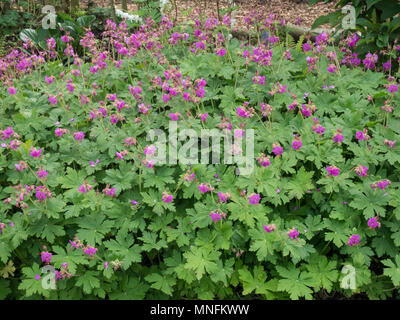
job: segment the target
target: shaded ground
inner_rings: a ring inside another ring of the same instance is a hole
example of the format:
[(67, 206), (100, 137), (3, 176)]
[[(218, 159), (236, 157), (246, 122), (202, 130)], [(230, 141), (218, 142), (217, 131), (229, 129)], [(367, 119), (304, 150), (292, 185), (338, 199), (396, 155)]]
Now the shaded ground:
[[(244, 25), (244, 18), (252, 9), (266, 17), (270, 14), (275, 14), (277, 17), (294, 24), (299, 23), (303, 26), (307, 27), (311, 27), (315, 19), (320, 16), (335, 11), (334, 6), (336, 2), (332, 3), (318, 3), (310, 7), (306, 1), (302, 0), (236, 0), (235, 3), (239, 8), (235, 12), (235, 19), (237, 20), (236, 29), (243, 29)], [(178, 15), (178, 22), (186, 20), (194, 14), (185, 15), (185, 12), (191, 12), (189, 10), (197, 7), (204, 16), (211, 16), (215, 15), (217, 11), (216, 0), (176, 0)], [(220, 0), (220, 10), (227, 9), (230, 5), (228, 0)], [(128, 4), (128, 10), (137, 10), (137, 6), (133, 4)], [(174, 18), (175, 12), (173, 8), (169, 15)], [(121, 9), (120, 1), (116, 1), (116, 6)], [(174, 0), (170, 0), (169, 7), (174, 3)], [(96, 1), (101, 5), (104, 1)]]

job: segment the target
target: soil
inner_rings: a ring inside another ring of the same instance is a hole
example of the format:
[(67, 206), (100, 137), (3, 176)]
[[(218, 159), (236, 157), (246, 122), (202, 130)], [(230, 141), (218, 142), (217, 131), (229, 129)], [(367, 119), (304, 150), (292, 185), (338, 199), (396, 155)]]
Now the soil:
[[(316, 18), (322, 15), (325, 15), (335, 11), (336, 0), (330, 3), (318, 3), (309, 7), (308, 0), (235, 0), (235, 4), (239, 7), (235, 12), (236, 25), (236, 29), (243, 29), (245, 25), (244, 18), (247, 14), (253, 10), (259, 13), (266, 17), (270, 14), (275, 14), (278, 19), (283, 19), (288, 22), (306, 27), (311, 27)], [(175, 0), (177, 6), (177, 21), (181, 22), (189, 19), (194, 15), (192, 14), (185, 16), (185, 12), (190, 12), (190, 9), (198, 8), (203, 16), (211, 17), (216, 15), (217, 7), (217, 0)], [(229, 0), (219, 0), (219, 7), (221, 11), (231, 6)], [(172, 7), (174, 0), (169, 0), (170, 13), (168, 14), (171, 18), (175, 18), (175, 11)], [(128, 4), (128, 11), (133, 11), (137, 10), (136, 4)], [(116, 1), (116, 7), (121, 8), (120, 1)], [(105, 1), (95, 1), (100, 5)]]

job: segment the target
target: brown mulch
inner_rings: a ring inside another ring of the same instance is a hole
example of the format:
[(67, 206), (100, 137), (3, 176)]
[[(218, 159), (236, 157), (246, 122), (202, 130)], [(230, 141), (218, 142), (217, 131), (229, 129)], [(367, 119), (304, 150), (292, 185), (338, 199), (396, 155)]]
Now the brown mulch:
[[(238, 7), (234, 14), (236, 21), (236, 25), (235, 29), (243, 29), (245, 26), (244, 17), (253, 10), (267, 18), (269, 14), (275, 14), (278, 19), (282, 19), (293, 24), (299, 24), (305, 27), (311, 27), (316, 18), (335, 11), (334, 7), (337, 1), (330, 3), (319, 3), (315, 4), (310, 7), (306, 1), (296, 0), (236, 0), (235, 3)], [(194, 17), (193, 9), (198, 8), (203, 16), (211, 17), (216, 15), (217, 9), (216, 0), (175, 0), (177, 4), (177, 22), (181, 22), (186, 21)], [(176, 13), (172, 5), (174, 0), (170, 0), (167, 11), (169, 17), (174, 18)], [(219, 6), (221, 10), (227, 9), (230, 5), (228, 0), (220, 0)], [(128, 11), (133, 11), (137, 10), (136, 4), (128, 4)], [(116, 1), (116, 6), (121, 9), (120, 1)]]

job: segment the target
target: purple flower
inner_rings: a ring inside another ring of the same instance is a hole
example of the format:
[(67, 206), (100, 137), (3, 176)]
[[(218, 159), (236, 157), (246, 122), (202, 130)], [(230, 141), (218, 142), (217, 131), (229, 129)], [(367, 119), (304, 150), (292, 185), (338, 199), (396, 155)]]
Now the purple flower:
[(370, 229), (374, 229), (381, 226), (381, 224), (377, 221), (378, 219), (378, 217), (372, 217), (374, 218), (370, 218), (367, 223)]
[(114, 187), (115, 188), (111, 188), (107, 190), (105, 190), (105, 194), (111, 197), (114, 197), (115, 196), (116, 188)]
[(99, 159), (97, 159), (95, 163), (92, 161), (89, 162), (91, 167), (97, 167), (95, 166), (99, 163)]
[(169, 115), (172, 121), (177, 121), (179, 120), (179, 116), (180, 116), (182, 115), (178, 112), (174, 113), (169, 113)]
[(297, 230), (294, 228), (290, 229), (287, 233), (287, 234), (289, 237), (290, 238), (293, 240), (297, 239), (297, 238), (299, 234), (298, 230)]
[(387, 89), (388, 91), (388, 92), (392, 93), (396, 93), (398, 90), (398, 85), (390, 84)]
[(386, 70), (390, 70), (391, 66), (391, 65), (390, 61), (386, 61), (388, 62), (383, 63), (383, 68)]
[(13, 95), (17, 93), (17, 89), (16, 91), (15, 87), (9, 87), (8, 89), (8, 93), (11, 95)]
[(106, 261), (104, 264), (104, 269), (108, 269), (108, 264), (110, 264)]
[(145, 155), (148, 155), (153, 156), (155, 153), (157, 149), (156, 146), (152, 145), (149, 145), (145, 147), (143, 151)]
[(39, 178), (46, 178), (46, 177), (48, 174), (48, 172), (44, 170), (40, 170), (36, 172), (38, 173), (37, 174)]
[(349, 240), (347, 244), (352, 247), (355, 245), (358, 245), (360, 241), (360, 236), (357, 234), (350, 236)]
[(84, 247), (83, 251), (85, 254), (91, 256), (91, 257), (95, 255), (97, 250), (97, 248), (94, 248), (89, 246), (85, 248)]
[(211, 218), (214, 222), (215, 223), (218, 221), (222, 219), (220, 214), (216, 212), (211, 212), (210, 215)]
[(268, 224), (270, 225), (265, 225), (263, 226), (266, 232), (270, 233), (271, 232), (275, 230), (276, 228), (275, 224)]
[(228, 200), (231, 196), (229, 193), (224, 193), (218, 192), (219, 201), (222, 202), (227, 202)]
[(360, 141), (364, 140), (365, 139), (364, 134), (362, 131), (357, 131), (356, 134), (356, 138)]
[(52, 254), (46, 251), (44, 252), (42, 252), (41, 255), (42, 262), (49, 263), (51, 262)]
[(75, 132), (73, 133), (76, 140), (81, 142), (84, 138), (85, 136), (84, 132), (80, 131), (81, 132)]
[(277, 145), (272, 149), (272, 152), (277, 156), (281, 155), (283, 152), (283, 148), (281, 146)]
[(42, 150), (42, 149), (37, 150), (36, 148), (31, 148), (30, 155), (35, 158), (40, 157)]
[(311, 47), (309, 43), (305, 43), (302, 45), (303, 51), (307, 52), (311, 50)]
[(86, 185), (80, 185), (78, 189), (78, 192), (85, 193), (89, 191), (89, 188), (86, 187)]
[(259, 194), (252, 194), (250, 195), (249, 196), (249, 204), (251, 204), (255, 205), (259, 203), (260, 199), (260, 198)]
[(35, 280), (40, 280), (41, 276), (40, 278), (40, 275), (36, 274), (38, 275), (35, 275)]
[(293, 141), (292, 142), (292, 149), (297, 150), (299, 150), (302, 146), (302, 142), (300, 137), (298, 137)]
[(69, 38), (68, 35), (63, 35), (61, 38), (61, 39), (64, 43), (68, 43), (69, 42)]
[(360, 165), (355, 168), (355, 172), (361, 177), (365, 177), (367, 174), (368, 168), (364, 166)]
[(340, 169), (336, 167), (333, 165), (330, 166), (326, 168), (326, 169), (328, 173), (329, 176), (338, 176), (340, 172)]
[(72, 83), (68, 83), (67, 86), (67, 90), (71, 92), (72, 94), (74, 91), (75, 87)]
[(221, 57), (225, 55), (226, 54), (226, 50), (224, 48), (220, 48), (222, 49), (217, 50), (217, 55), (221, 56)]
[(237, 107), (237, 115), (240, 117), (245, 117), (243, 118), (249, 117), (248, 112), (244, 109), (240, 107)]
[(49, 84), (53, 83), (53, 82), (55, 78), (54, 76), (50, 76), (50, 77), (45, 76), (45, 80), (47, 84)]
[(57, 100), (55, 96), (51, 95), (49, 95), (48, 101), (49, 101), (51, 105), (57, 104)]
[(339, 134), (341, 133), (336, 133), (333, 138), (333, 141), (337, 143), (339, 143), (343, 142), (343, 135)]
[(201, 193), (205, 193), (209, 191), (207, 187), (208, 186), (204, 184), (200, 184), (199, 186), (198, 184), (198, 189), (199, 189)]
[(173, 198), (174, 198), (173, 195), (168, 194), (165, 190), (163, 193), (162, 199), (165, 203), (169, 203), (172, 202)]
[(0, 132), (2, 135), (2, 141), (9, 138), (14, 134), (14, 129), (13, 131), (12, 127), (9, 127), (3, 131), (0, 131)]
[(46, 200), (47, 199), (47, 195), (45, 187), (41, 186), (40, 186), (36, 188), (36, 192), (35, 194), (36, 198), (40, 201)]
[(333, 64), (330, 64), (327, 69), (328, 72), (333, 73), (335, 72), (336, 68), (337, 67)]

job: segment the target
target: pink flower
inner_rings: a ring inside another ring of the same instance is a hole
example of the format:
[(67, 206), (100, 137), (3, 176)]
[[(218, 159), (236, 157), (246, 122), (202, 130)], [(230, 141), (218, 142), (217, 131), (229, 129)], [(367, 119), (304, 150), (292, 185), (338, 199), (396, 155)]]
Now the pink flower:
[(276, 228), (275, 224), (268, 224), (270, 225), (265, 225), (263, 226), (266, 232), (270, 233), (271, 232), (275, 230)]
[(217, 55), (221, 56), (221, 57), (225, 55), (226, 54), (226, 50), (224, 48), (220, 48), (222, 49), (217, 50)]
[(61, 38), (61, 39), (64, 43), (68, 43), (69, 42), (69, 38), (68, 35), (63, 35)]
[(264, 167), (267, 167), (271, 165), (270, 158), (270, 156), (265, 156), (262, 152), (261, 156), (256, 158), (259, 164)]
[(42, 252), (41, 252), (40, 256), (41, 255), (42, 262), (49, 263), (50, 263), (52, 258), (52, 254), (46, 251)]
[(219, 192), (218, 195), (220, 203), (221, 202), (227, 202), (228, 200), (229, 198), (230, 200), (231, 195), (228, 193), (223, 193)]
[(354, 245), (358, 245), (360, 241), (360, 236), (357, 234), (350, 236), (348, 243), (349, 246), (353, 247)]
[(162, 199), (165, 203), (169, 203), (172, 202), (173, 198), (174, 198), (173, 195), (168, 194), (165, 190), (163, 193)]
[(45, 76), (45, 80), (47, 84), (49, 84), (54, 83), (52, 82), (56, 79), (55, 78), (54, 76), (50, 76), (50, 77)]
[(36, 195), (35, 193), (36, 198), (40, 201), (42, 201), (47, 199), (47, 195), (45, 187), (41, 186), (40, 186), (36, 188)]
[(164, 94), (162, 98), (163, 102), (166, 103), (171, 100), (171, 96), (168, 94)]
[(73, 133), (76, 140), (81, 142), (84, 138), (85, 136), (84, 132), (80, 131), (82, 132), (75, 132)]
[(217, 223), (217, 221), (221, 220), (226, 217), (226, 214), (222, 212), (223, 213), (215, 212), (217, 211), (212, 211), (210, 212), (210, 216), (213, 222), (214, 220), (214, 223)]
[(17, 93), (17, 91), (14, 87), (10, 87), (9, 89), (8, 87), (8, 93), (11, 95), (13, 95)]
[(336, 68), (337, 67), (333, 64), (330, 64), (327, 69), (328, 72), (333, 73), (335, 72)]
[(396, 93), (398, 90), (398, 85), (390, 84), (387, 89), (388, 91), (388, 92), (392, 93)]
[(96, 254), (97, 250), (97, 248), (94, 248), (90, 246), (87, 246), (87, 247), (83, 249), (83, 252), (87, 255), (91, 256), (92, 257)]
[(198, 90), (197, 88), (196, 95), (197, 97), (202, 98), (205, 96), (205, 92), (204, 88), (199, 88)]
[(272, 152), (277, 156), (281, 155), (283, 153), (283, 149), (278, 143), (274, 143), (272, 147), (273, 147)]
[(11, 138), (14, 133), (14, 129), (13, 131), (12, 127), (9, 127), (3, 131), (0, 130), (0, 132), (2, 136), (2, 141), (4, 141), (6, 139)]
[(355, 168), (355, 172), (361, 177), (365, 177), (367, 174), (368, 168), (364, 166), (360, 165)]
[(254, 194), (249, 195), (249, 204), (255, 205), (259, 204), (260, 198), (259, 194), (258, 194), (252, 193)]
[(78, 189), (78, 192), (85, 193), (89, 191), (90, 190), (87, 185), (80, 185)]
[(339, 133), (336, 133), (333, 138), (333, 141), (339, 144), (342, 142), (343, 142), (343, 135)]
[(384, 142), (384, 144), (390, 147), (391, 148), (397, 148), (393, 145), (396, 143), (396, 140), (393, 141), (385, 139)]
[(362, 131), (357, 131), (356, 134), (356, 138), (360, 141), (364, 140), (365, 139), (364, 135)]
[(42, 150), (42, 149), (37, 150), (36, 148), (31, 148), (30, 155), (35, 158), (40, 157)]
[(302, 146), (302, 142), (300, 137), (296, 137), (294, 141), (292, 141), (292, 149), (297, 150), (299, 150)]
[(305, 43), (302, 45), (303, 51), (307, 52), (311, 50), (311, 47), (309, 43)]
[(182, 115), (178, 112), (174, 113), (169, 113), (169, 115), (172, 121), (177, 121), (179, 120), (179, 116), (180, 116)]
[(96, 167), (96, 165), (100, 162), (98, 158), (96, 161), (96, 162), (91, 161), (89, 162), (91, 167)]
[(48, 99), (48, 101), (49, 101), (51, 105), (57, 104), (57, 100), (55, 96), (51, 95), (50, 95)]
[(68, 92), (69, 90), (72, 94), (74, 91), (75, 87), (72, 83), (68, 83), (67, 86)]
[(48, 172), (42, 169), (42, 170), (37, 171), (37, 174), (39, 178), (46, 178), (48, 174)]
[(61, 137), (68, 132), (70, 132), (66, 129), (57, 128), (55, 131), (55, 134), (59, 137)]
[(153, 156), (155, 153), (157, 149), (156, 146), (152, 145), (149, 145), (145, 147), (143, 151), (145, 155)]
[(209, 183), (206, 184), (202, 183), (204, 184), (200, 184), (198, 185), (198, 189), (199, 189), (201, 193), (205, 193), (209, 191), (214, 191), (214, 188), (212, 187), (211, 186)]
[(107, 196), (112, 197), (116, 196), (115, 195), (116, 190), (115, 186), (114, 188), (109, 188), (109, 186), (108, 184), (104, 190), (103, 188), (103, 194), (104, 192)]
[(290, 238), (293, 240), (297, 239), (297, 238), (299, 234), (298, 230), (297, 230), (294, 228), (290, 229), (287, 233), (287, 234), (289, 237)]
[(333, 165), (330, 166), (326, 168), (326, 169), (328, 173), (329, 176), (338, 176), (340, 172), (340, 169), (336, 167)]
[(381, 225), (377, 220), (380, 218), (378, 217), (372, 217), (374, 218), (370, 218), (367, 223), (370, 229), (374, 229), (381, 226)]

